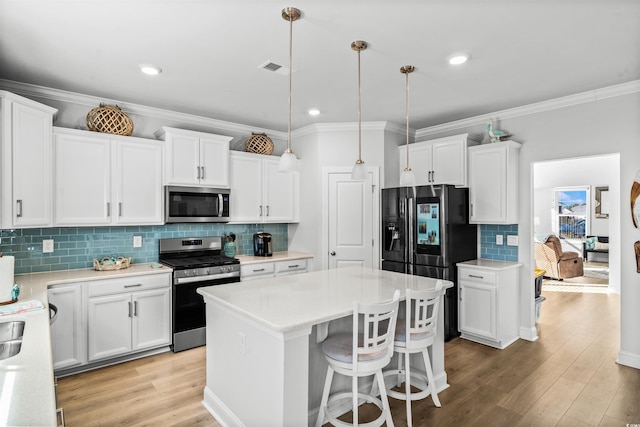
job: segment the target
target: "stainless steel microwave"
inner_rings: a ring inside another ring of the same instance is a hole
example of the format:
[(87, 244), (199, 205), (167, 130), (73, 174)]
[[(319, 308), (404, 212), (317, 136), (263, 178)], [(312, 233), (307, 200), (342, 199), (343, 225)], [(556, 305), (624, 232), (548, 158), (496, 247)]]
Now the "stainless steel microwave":
[(225, 189), (197, 187), (165, 186), (165, 223), (204, 223), (229, 222), (229, 207), (230, 189)]

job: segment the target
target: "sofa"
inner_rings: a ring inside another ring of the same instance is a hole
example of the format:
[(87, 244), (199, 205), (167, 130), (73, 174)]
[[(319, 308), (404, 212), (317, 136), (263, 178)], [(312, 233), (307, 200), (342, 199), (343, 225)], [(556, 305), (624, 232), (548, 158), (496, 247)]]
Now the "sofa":
[(609, 236), (587, 236), (583, 243), (583, 257), (585, 261), (588, 261), (588, 253), (594, 253), (605, 254), (608, 262), (609, 244)]
[(549, 235), (544, 242), (540, 241), (535, 241), (535, 268), (547, 271), (544, 275), (546, 277), (562, 280), (566, 278), (581, 277), (584, 273), (583, 260), (578, 252), (568, 251), (563, 251), (559, 238), (554, 235)]

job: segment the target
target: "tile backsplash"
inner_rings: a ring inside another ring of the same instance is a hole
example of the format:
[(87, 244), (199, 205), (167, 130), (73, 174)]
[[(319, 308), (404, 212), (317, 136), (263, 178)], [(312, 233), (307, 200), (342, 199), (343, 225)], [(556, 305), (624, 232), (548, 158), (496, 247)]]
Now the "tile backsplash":
[[(83, 227), (1, 230), (0, 239), (0, 252), (15, 257), (15, 274), (19, 274), (59, 270), (91, 268), (94, 257), (100, 259), (105, 256), (117, 256), (132, 257), (132, 263), (156, 262), (158, 258), (158, 240), (165, 238), (217, 236), (232, 233), (236, 234), (236, 250), (238, 255), (253, 255), (253, 234), (260, 231), (271, 233), (273, 237), (273, 252), (288, 250), (288, 224), (243, 224), (239, 225), (221, 224), (170, 224), (172, 225), (144, 226)], [(42, 241), (50, 239), (54, 240), (54, 253), (42, 253)], [(142, 236), (142, 248), (133, 248), (133, 236)]]
[[(480, 225), (481, 254), (480, 258), (518, 262), (518, 246), (507, 246), (507, 237), (510, 235), (518, 236), (518, 227), (517, 223), (512, 225)], [(496, 235), (503, 235), (503, 244), (501, 245), (496, 244)]]

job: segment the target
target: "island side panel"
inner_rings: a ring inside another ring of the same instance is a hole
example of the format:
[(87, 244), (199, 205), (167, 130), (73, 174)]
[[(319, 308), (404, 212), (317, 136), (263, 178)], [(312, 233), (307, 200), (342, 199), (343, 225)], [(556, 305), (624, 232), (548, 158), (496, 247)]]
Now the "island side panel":
[(214, 417), (220, 420), (223, 425), (270, 426), (295, 425), (307, 425), (308, 415), (308, 387), (309, 335), (312, 328), (305, 328), (286, 333), (279, 333), (265, 328), (215, 302), (205, 297), (207, 326), (206, 337), (206, 384), (204, 396), (204, 404)]

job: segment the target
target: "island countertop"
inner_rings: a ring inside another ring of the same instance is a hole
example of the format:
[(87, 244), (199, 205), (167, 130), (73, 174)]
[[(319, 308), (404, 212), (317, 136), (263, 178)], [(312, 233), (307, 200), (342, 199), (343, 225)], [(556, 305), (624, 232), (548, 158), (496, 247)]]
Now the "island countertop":
[[(401, 299), (404, 299), (406, 289), (433, 289), (439, 280), (388, 271), (357, 267), (349, 267), (329, 270), (323, 270), (299, 275), (269, 278), (256, 281), (206, 287), (197, 290), (206, 300), (211, 299), (275, 331), (284, 332), (321, 323), (350, 315), (353, 309), (353, 302), (374, 303), (392, 299), (395, 289), (401, 290)], [(443, 280), (443, 288), (447, 289), (453, 286), (452, 282)]]
[[(203, 296), (206, 303), (207, 377), (203, 404), (221, 425), (314, 426), (323, 388), (323, 379), (327, 369), (327, 363), (321, 350), (322, 342), (328, 335), (350, 330), (354, 301), (373, 303), (391, 300), (396, 289), (404, 300), (407, 289), (434, 289), (439, 281), (443, 283), (441, 302), (446, 289), (453, 286), (453, 282), (363, 267), (348, 267), (200, 288), (196, 291)], [(432, 362), (436, 389), (440, 391), (448, 387), (444, 363), (444, 345), (443, 314), (440, 310), (435, 342), (432, 348)]]

